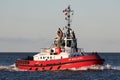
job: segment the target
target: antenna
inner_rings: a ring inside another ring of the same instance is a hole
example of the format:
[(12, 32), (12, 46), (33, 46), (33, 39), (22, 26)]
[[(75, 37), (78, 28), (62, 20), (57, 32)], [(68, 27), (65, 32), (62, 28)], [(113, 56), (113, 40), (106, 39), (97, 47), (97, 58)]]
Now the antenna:
[(65, 9), (64, 8), (63, 12), (65, 15), (65, 20), (67, 21), (67, 25), (66, 28), (70, 28), (72, 20), (71, 19), (71, 14), (72, 16), (74, 12), (75, 11), (71, 10), (70, 5)]

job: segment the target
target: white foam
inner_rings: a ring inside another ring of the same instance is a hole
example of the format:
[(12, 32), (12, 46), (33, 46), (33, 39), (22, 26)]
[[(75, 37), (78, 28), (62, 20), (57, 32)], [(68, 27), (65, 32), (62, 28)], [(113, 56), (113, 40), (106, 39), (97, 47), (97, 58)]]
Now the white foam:
[(114, 67), (111, 68), (115, 70), (120, 70), (120, 66), (116, 66)]
[(120, 70), (120, 66), (112, 66), (108, 64), (104, 65), (95, 65), (83, 67), (77, 68), (72, 68), (68, 70), (70, 70), (74, 71), (83, 70)]
[(2, 66), (1, 64), (0, 69), (0, 70), (11, 71), (24, 71), (19, 69), (17, 68), (16, 68), (15, 64), (11, 64), (13, 65), (6, 66)]

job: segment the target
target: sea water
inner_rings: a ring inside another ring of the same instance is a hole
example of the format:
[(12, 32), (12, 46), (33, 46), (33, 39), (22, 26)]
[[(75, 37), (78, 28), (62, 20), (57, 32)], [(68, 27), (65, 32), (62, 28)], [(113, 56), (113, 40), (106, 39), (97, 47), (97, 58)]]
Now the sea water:
[(31, 56), (37, 53), (31, 52), (27, 53), (21, 52), (17, 53), (13, 52), (15, 53), (9, 52), (1, 52), (0, 55), (0, 80), (120, 80), (120, 53), (99, 53), (100, 56), (105, 59), (105, 62), (103, 66), (98, 65), (96, 66), (92, 65), (94, 66), (79, 68), (76, 69), (74, 68), (66, 70), (56, 71), (30, 71), (20, 70), (16, 68), (14, 63), (16, 59), (20, 58), (24, 58), (28, 56)]

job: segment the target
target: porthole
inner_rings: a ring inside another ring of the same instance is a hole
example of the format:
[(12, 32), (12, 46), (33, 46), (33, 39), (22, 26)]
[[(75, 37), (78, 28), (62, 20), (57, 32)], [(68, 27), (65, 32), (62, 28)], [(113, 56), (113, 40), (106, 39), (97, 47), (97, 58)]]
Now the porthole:
[(45, 57), (42, 58), (45, 59)]
[(42, 59), (42, 57), (39, 58)]
[(49, 58), (52, 59), (52, 57)]

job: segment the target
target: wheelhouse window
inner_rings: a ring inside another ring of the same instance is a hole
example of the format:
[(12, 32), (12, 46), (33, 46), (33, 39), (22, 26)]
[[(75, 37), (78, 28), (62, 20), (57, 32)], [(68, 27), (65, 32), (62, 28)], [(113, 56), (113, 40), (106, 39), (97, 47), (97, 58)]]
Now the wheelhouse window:
[(71, 47), (71, 40), (67, 40), (67, 47)]
[(65, 45), (65, 40), (62, 40), (61, 42), (61, 46), (64, 47)]
[(73, 39), (71, 43), (71, 47), (74, 48), (78, 47), (77, 46), (77, 43), (76, 39)]

